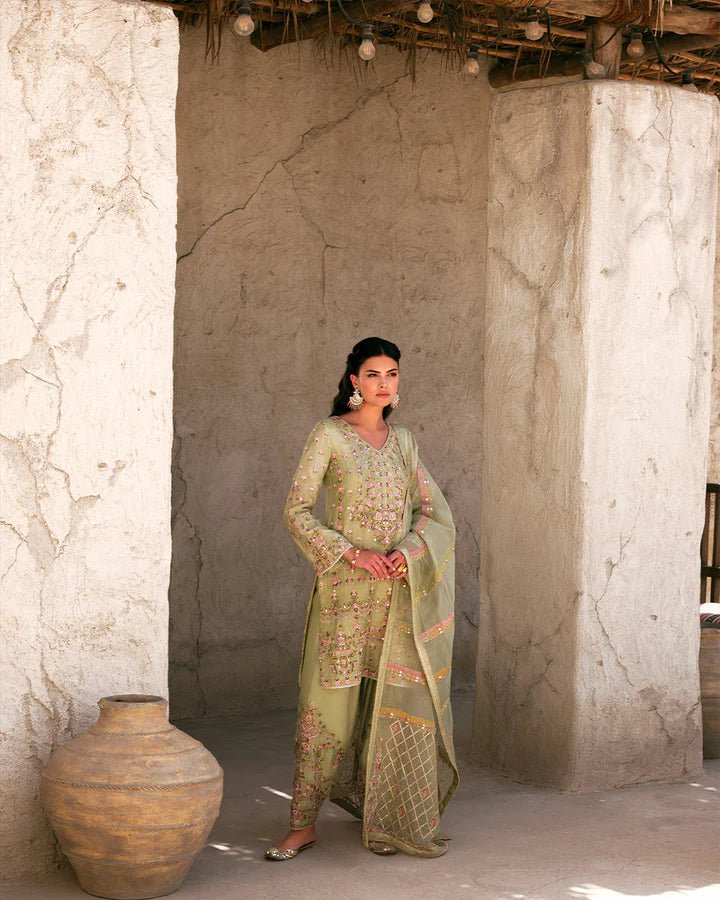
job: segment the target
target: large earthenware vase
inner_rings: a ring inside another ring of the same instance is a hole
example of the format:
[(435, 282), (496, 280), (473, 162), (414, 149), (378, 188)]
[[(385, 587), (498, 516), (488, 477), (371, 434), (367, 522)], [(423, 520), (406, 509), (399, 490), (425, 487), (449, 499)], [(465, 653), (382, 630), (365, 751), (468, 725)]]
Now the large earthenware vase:
[(702, 628), (701, 633), (699, 664), (703, 731), (703, 755), (705, 759), (711, 759), (720, 758), (720, 629), (708, 628)]
[(167, 716), (167, 702), (161, 697), (145, 695), (119, 695), (99, 699), (100, 716), (90, 730), (56, 749), (41, 772), (41, 800), (62, 848), (71, 863), (82, 888), (90, 894), (116, 900), (140, 900), (169, 894), (180, 886), (205, 841), (218, 814), (222, 797), (223, 771), (211, 753), (203, 745), (169, 723)]

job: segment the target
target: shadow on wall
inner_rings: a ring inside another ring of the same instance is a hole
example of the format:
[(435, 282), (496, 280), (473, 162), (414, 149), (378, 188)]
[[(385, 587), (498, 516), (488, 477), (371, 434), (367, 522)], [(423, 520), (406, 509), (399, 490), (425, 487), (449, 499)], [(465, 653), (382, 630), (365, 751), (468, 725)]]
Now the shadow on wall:
[(420, 67), (415, 90), (403, 70), (403, 56), (386, 54), (362, 84), (347, 69), (328, 70), (313, 60), (311, 47), (295, 45), (262, 54), (246, 43), (222, 55), (218, 66), (206, 65), (202, 30), (185, 30), (181, 36), (180, 85), (177, 103), (179, 211), (175, 354), (175, 442), (173, 458), (173, 561), (170, 594), (170, 707), (174, 718), (292, 707), (295, 703), (300, 643), (312, 573), (284, 530), (281, 511), (307, 434), (318, 419), (328, 414), (348, 349), (367, 334), (386, 335), (402, 348), (403, 403), (394, 420), (415, 430), (425, 461), (450, 502), (458, 527), (457, 572), (458, 621), (454, 675), (456, 687), (470, 687), (474, 679), (479, 561), (478, 533), (482, 315), (478, 286), (484, 283), (486, 169), (485, 134), (489, 89), (482, 78), (470, 87), (447, 75), (433, 58)]

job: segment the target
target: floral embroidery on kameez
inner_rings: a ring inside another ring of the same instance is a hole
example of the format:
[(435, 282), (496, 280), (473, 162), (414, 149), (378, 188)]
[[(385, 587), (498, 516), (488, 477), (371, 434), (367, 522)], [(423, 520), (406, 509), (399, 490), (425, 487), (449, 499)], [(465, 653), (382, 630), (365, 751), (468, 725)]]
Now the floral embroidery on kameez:
[[(285, 520), (292, 536), (302, 551), (313, 564), (318, 575), (316, 599), (319, 604), (322, 627), (320, 646), (321, 683), (324, 688), (341, 689), (359, 684), (362, 677), (376, 677), (394, 584), (394, 579), (377, 580), (361, 569), (353, 570), (342, 554), (353, 545), (385, 552), (403, 536), (403, 521), (409, 476), (394, 427), (390, 425), (382, 448), (373, 448), (341, 417), (331, 417), (317, 423), (309, 436), (285, 506)], [(326, 525), (311, 514), (322, 483), (326, 491)]]

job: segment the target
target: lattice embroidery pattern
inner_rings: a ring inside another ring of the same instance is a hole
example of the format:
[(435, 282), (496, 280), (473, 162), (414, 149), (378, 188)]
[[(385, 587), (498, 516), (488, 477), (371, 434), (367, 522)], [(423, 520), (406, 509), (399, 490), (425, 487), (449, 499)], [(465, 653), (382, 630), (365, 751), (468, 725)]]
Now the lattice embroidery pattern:
[(397, 836), (402, 840), (421, 849), (427, 846), (436, 832), (439, 822), (437, 770), (437, 752), (434, 730), (418, 726), (394, 717), (389, 727), (389, 734), (376, 756), (373, 776), (372, 801), (368, 803), (368, 830)]

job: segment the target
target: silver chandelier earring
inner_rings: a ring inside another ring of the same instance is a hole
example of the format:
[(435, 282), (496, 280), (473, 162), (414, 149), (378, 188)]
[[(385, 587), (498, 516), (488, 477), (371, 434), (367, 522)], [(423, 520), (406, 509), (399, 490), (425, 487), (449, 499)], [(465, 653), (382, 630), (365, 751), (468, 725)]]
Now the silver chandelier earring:
[(357, 410), (361, 408), (363, 404), (363, 399), (357, 387), (356, 387), (353, 394), (350, 397), (347, 404), (351, 410)]
[(400, 401), (399, 392), (397, 392), (394, 397), (390, 404), (390, 406), (395, 410), (398, 406)]

